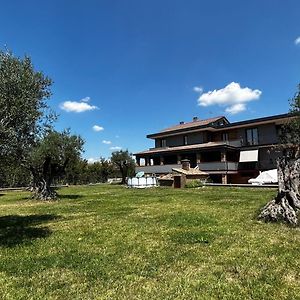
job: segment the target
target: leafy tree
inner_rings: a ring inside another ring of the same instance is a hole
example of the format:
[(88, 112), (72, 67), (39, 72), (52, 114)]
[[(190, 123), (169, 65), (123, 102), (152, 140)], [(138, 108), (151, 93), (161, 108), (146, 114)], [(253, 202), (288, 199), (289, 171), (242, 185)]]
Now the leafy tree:
[(299, 191), (300, 183), (300, 84), (298, 90), (294, 96), (290, 101), (290, 110), (291, 118), (282, 128), (281, 136), (280, 134), (282, 155), (277, 161), (278, 179), (278, 184), (279, 186), (277, 196), (266, 205), (262, 210), (258, 218), (267, 221), (275, 221), (282, 220), (293, 225), (298, 225), (298, 219), (297, 214), (300, 209), (300, 195)]
[(38, 141), (36, 146), (32, 150), (30, 156), (30, 163), (29, 168), (33, 178), (33, 190), (37, 199), (44, 200), (52, 200), (56, 198), (56, 193), (51, 187), (53, 180), (62, 176), (65, 174), (66, 167), (74, 162), (78, 161), (83, 150), (83, 145), (84, 143), (81, 137), (75, 135), (71, 135), (69, 130), (66, 130), (61, 133), (54, 131), (49, 131), (42, 139)]
[(114, 171), (114, 169), (113, 165), (110, 161), (103, 158), (100, 158), (100, 163), (99, 161), (100, 169), (100, 182), (104, 182), (103, 183), (107, 182), (108, 178), (113, 175)]
[(10, 164), (1, 164), (0, 167), (0, 187), (18, 187), (23, 186), (21, 187), (28, 186), (30, 183), (30, 175), (27, 169), (25, 168), (21, 165), (15, 162), (10, 162)]
[(124, 151), (120, 150), (120, 151), (113, 152), (111, 158), (111, 162), (119, 169), (122, 179), (122, 184), (126, 183), (126, 177), (131, 176), (133, 176), (135, 172), (135, 162), (134, 160), (128, 151), (129, 150)]
[(89, 182), (88, 169), (88, 161), (84, 159), (78, 158), (78, 159), (74, 161), (66, 166), (65, 174), (63, 178), (64, 183), (77, 185), (78, 184), (85, 184)]
[(55, 115), (48, 108), (47, 102), (51, 94), (50, 88), (52, 83), (51, 79), (46, 76), (41, 72), (35, 70), (29, 57), (20, 58), (14, 56), (10, 51), (0, 51), (0, 166), (11, 166), (16, 165), (22, 166), (26, 164), (30, 151), (35, 144), (38, 137), (42, 135), (45, 130), (50, 128), (52, 123), (55, 119)]

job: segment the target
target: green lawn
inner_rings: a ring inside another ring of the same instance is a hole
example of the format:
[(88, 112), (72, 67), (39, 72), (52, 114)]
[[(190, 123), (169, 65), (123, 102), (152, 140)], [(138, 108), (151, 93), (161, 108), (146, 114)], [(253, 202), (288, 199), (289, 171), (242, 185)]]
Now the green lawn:
[(98, 186), (66, 188), (59, 191), (61, 197), (59, 201), (54, 203), (42, 203), (31, 200), (28, 193), (20, 192), (10, 192), (0, 195), (0, 299), (300, 299), (300, 228), (290, 228), (282, 224), (265, 224), (256, 220), (257, 212), (262, 205), (275, 194), (275, 190), (220, 188), (207, 187), (198, 189), (155, 189), (141, 190), (127, 189), (122, 186)]

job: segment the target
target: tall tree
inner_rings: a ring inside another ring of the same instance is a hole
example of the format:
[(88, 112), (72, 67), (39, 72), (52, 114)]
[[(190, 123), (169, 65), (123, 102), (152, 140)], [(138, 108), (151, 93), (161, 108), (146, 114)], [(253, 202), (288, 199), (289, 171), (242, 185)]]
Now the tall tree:
[(280, 134), (282, 155), (277, 161), (278, 181), (278, 191), (277, 196), (264, 207), (259, 215), (259, 219), (267, 221), (276, 221), (281, 220), (293, 225), (298, 225), (298, 219), (297, 214), (300, 209), (300, 195), (299, 191), (300, 185), (300, 84), (295, 95), (290, 101), (290, 109), (291, 119), (282, 127), (281, 136)]
[(128, 151), (129, 150), (124, 151), (120, 150), (120, 151), (113, 152), (111, 158), (111, 162), (119, 169), (122, 179), (122, 184), (126, 183), (126, 177), (134, 175), (135, 169), (135, 164), (134, 160)]
[(49, 131), (37, 144), (31, 151), (29, 162), (29, 168), (32, 174), (33, 180), (33, 189), (35, 198), (42, 200), (52, 200), (56, 198), (56, 192), (50, 187), (54, 179), (61, 177), (65, 174), (66, 167), (74, 162), (77, 162), (83, 150), (83, 146), (84, 142), (80, 136), (71, 135), (69, 130), (66, 130), (61, 133), (54, 131)]
[(0, 51), (0, 165), (9, 165), (13, 163), (22, 165), (26, 162), (31, 149), (35, 144), (38, 136), (42, 135), (45, 129), (49, 129), (51, 123), (55, 120), (55, 116), (49, 109), (47, 102), (51, 94), (50, 88), (52, 83), (51, 79), (46, 76), (41, 72), (34, 69), (31, 59), (27, 56), (23, 58), (15, 57), (10, 51)]

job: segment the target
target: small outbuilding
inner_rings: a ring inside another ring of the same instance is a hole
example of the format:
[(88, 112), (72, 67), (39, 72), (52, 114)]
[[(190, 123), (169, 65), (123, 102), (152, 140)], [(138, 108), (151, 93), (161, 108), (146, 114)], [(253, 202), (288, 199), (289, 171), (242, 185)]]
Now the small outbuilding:
[(181, 161), (182, 165), (181, 168), (173, 168), (172, 171), (173, 173), (168, 174), (163, 176), (159, 178), (160, 185), (163, 186), (171, 186), (175, 188), (183, 188), (190, 181), (198, 180), (201, 181), (205, 181), (208, 179), (209, 175), (208, 173), (201, 171), (198, 167), (194, 168), (190, 168), (190, 161), (187, 159), (185, 159)]

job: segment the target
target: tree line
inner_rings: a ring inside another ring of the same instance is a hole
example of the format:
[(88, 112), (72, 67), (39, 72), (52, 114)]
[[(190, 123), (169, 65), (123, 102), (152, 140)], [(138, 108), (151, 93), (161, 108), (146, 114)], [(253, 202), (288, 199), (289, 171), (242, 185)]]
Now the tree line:
[[(74, 185), (102, 183), (106, 183), (109, 179), (122, 178), (122, 174), (117, 164), (110, 159), (100, 158), (97, 162), (89, 163), (88, 160), (81, 158), (71, 162), (67, 165), (64, 173), (57, 174), (53, 180), (52, 185)], [(0, 165), (0, 187), (4, 188), (7, 187), (28, 187), (32, 185), (32, 181), (33, 179), (31, 173), (25, 168), (17, 164), (12, 164), (8, 165)], [(134, 176), (135, 170), (134, 160), (132, 160), (128, 169), (124, 178)], [(128, 151), (121, 151), (126, 154), (130, 160), (130, 155)], [(116, 154), (120, 154), (121, 150), (116, 152)]]

